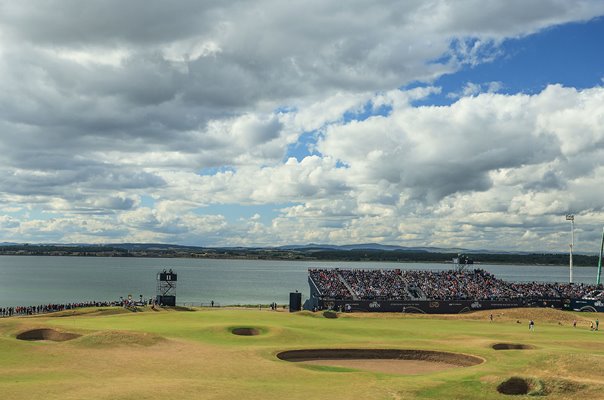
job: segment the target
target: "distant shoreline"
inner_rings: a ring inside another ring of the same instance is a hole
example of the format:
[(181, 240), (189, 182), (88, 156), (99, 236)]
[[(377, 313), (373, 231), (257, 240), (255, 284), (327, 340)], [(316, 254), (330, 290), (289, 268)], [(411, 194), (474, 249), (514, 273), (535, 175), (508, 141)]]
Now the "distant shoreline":
[[(365, 262), (388, 263), (440, 263), (454, 266), (451, 260), (455, 253), (442, 253), (384, 250), (326, 250), (322, 251), (254, 250), (207, 250), (203, 251), (183, 250), (149, 250), (133, 251), (103, 247), (82, 249), (78, 247), (64, 248), (41, 248), (34, 246), (20, 246), (16, 248), (0, 248), (0, 256), (26, 256), (106, 258), (149, 258), (172, 259), (197, 259), (273, 261), (330, 262)], [(473, 264), (467, 264), (467, 268), (478, 268), (482, 265), (521, 265), (551, 267), (568, 266), (568, 254), (514, 254), (480, 253), (470, 255), (477, 261)], [(574, 255), (574, 267), (597, 267), (598, 261), (598, 256)]]

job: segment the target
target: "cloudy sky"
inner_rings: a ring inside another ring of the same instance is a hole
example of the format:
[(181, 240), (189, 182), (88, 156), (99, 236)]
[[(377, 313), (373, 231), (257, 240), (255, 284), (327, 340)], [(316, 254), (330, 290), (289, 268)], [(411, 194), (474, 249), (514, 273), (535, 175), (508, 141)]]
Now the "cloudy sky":
[(312, 1), (255, 0), (251, 1), (0, 1), (0, 242), (156, 242), (211, 246), (242, 246), (320, 243), (343, 244), (363, 243), (566, 252), (571, 235), (566, 213), (576, 214), (576, 251), (598, 252), (604, 215), (604, 2), (587, 0), (477, 1)]

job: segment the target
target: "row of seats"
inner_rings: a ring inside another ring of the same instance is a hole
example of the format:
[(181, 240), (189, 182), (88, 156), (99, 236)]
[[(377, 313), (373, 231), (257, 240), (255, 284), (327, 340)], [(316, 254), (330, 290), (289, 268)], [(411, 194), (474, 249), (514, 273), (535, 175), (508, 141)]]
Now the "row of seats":
[(376, 299), (405, 300), (411, 299), (460, 300), (464, 299), (485, 300), (528, 298), (581, 298), (586, 297), (600, 299), (604, 299), (604, 290), (596, 285), (549, 282), (508, 282), (497, 278), (492, 274), (482, 269), (434, 271), (424, 270), (375, 269), (309, 269), (309, 276), (314, 283), (321, 296), (336, 299)]

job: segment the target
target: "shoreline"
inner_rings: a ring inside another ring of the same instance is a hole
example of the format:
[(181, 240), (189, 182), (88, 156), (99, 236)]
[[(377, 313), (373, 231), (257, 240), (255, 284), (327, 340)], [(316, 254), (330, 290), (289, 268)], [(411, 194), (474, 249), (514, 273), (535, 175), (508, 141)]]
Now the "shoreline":
[[(93, 255), (71, 254), (6, 254), (0, 253), (0, 257), (57, 257), (80, 258), (91, 258), (89, 259), (103, 258), (116, 259), (114, 258), (131, 259), (159, 259), (163, 260), (176, 259), (220, 260), (255, 261), (265, 261), (276, 262), (280, 261), (295, 262), (335, 263), (339, 262), (348, 263), (405, 264), (429, 264), (456, 265), (450, 261), (436, 259), (434, 260), (382, 260), (364, 259), (360, 260), (338, 259), (290, 258), (271, 257), (232, 257), (226, 256), (222, 257), (210, 256), (206, 257), (196, 256), (187, 256), (159, 255), (155, 254), (149, 255)], [(483, 262), (479, 261), (472, 264), (463, 265), (469, 268), (484, 266), (524, 266), (547, 267), (568, 267), (568, 263), (525, 263), (514, 260), (509, 261), (491, 262)], [(574, 261), (573, 268), (597, 268), (597, 262), (594, 264), (578, 264)]]

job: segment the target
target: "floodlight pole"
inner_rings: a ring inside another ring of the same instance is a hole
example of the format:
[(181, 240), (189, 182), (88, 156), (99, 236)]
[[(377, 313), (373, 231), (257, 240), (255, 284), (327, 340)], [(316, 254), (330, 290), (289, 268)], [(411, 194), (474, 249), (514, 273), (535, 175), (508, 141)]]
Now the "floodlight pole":
[(569, 282), (573, 284), (573, 257), (574, 235), (574, 215), (572, 214), (567, 214), (565, 219), (571, 222), (571, 239), (569, 257)]
[(601, 280), (602, 260), (604, 249), (604, 229), (603, 227), (601, 246), (599, 257), (597, 275), (597, 280), (596, 284), (600, 286)]

